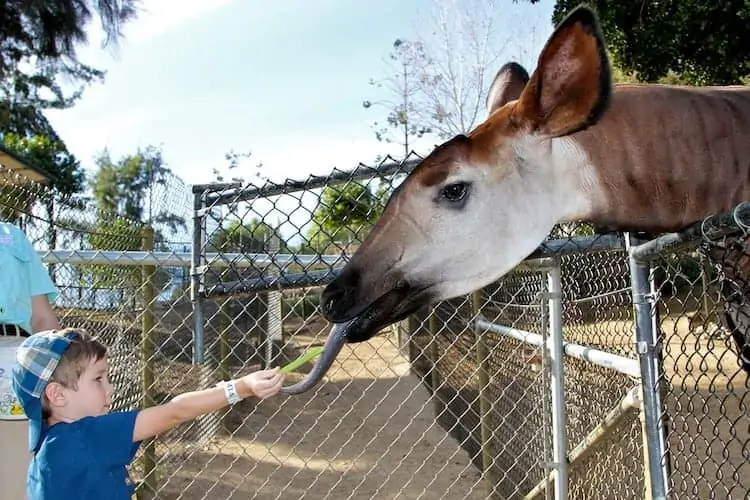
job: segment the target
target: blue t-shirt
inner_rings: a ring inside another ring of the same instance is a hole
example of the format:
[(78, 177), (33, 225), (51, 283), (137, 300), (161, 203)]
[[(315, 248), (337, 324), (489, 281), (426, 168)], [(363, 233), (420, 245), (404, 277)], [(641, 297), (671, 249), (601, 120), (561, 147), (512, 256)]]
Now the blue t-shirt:
[(132, 460), (140, 444), (132, 442), (137, 410), (123, 412), (116, 412), (94, 417), (87, 417), (72, 423), (59, 423), (44, 429), (40, 447), (31, 460), (27, 480), (28, 500), (131, 500), (135, 490), (126, 468)]

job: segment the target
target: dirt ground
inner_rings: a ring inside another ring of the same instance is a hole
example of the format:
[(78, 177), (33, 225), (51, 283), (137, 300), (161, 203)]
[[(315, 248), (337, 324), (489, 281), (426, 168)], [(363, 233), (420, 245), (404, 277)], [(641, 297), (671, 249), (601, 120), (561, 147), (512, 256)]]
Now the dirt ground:
[[(409, 363), (396, 347), (395, 335), (387, 335), (356, 346), (345, 346), (324, 382), (307, 395), (283, 396), (259, 402), (243, 401), (224, 422), (232, 437), (221, 437), (206, 445), (195, 443), (184, 445), (167, 439), (169, 451), (160, 465), (160, 499), (342, 499), (416, 499), (420, 498), (479, 499), (487, 496), (478, 471), (472, 464), (466, 452), (436, 424), (429, 394), (417, 377), (409, 374)], [(291, 376), (290, 383), (299, 376)]]

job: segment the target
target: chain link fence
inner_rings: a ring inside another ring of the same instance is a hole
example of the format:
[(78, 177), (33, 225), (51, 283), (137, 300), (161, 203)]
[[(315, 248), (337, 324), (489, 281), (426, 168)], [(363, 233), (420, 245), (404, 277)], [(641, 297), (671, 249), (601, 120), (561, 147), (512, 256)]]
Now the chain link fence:
[[(560, 317), (555, 319), (547, 268), (522, 265), (492, 285), (467, 297), (441, 302), (361, 344), (345, 346), (323, 382), (307, 394), (242, 403), (174, 429), (143, 445), (131, 471), (139, 483), (139, 498), (181, 499), (236, 498), (426, 498), (475, 499), (553, 498), (557, 447), (565, 443), (569, 498), (643, 498), (649, 485), (643, 397), (634, 332), (636, 327), (628, 249), (622, 235), (594, 235), (586, 224), (556, 228), (538, 257), (553, 258), (560, 271)], [(55, 305), (63, 324), (84, 327), (102, 336), (110, 347), (112, 377), (117, 389), (115, 410), (163, 402), (176, 395), (265, 367), (284, 364), (325, 339), (330, 326), (319, 313), (319, 293), (362, 241), (392, 191), (420, 159), (416, 155), (403, 162), (386, 161), (303, 181), (259, 186), (211, 185), (187, 187), (175, 180), (154, 198), (186, 221), (182, 230), (94, 213), (91, 202), (54, 197), (54, 212), (48, 212), (50, 190), (18, 180), (4, 184), (1, 202), (4, 217), (18, 222), (36, 245), (61, 291)], [(657, 299), (660, 355), (659, 376), (665, 444), (662, 457), (670, 498), (744, 498), (750, 490), (748, 376), (738, 365), (738, 347), (726, 315), (742, 334), (741, 299), (726, 301), (722, 297), (746, 297), (727, 288), (727, 262), (747, 266), (747, 257), (726, 239), (702, 237), (703, 247), (686, 246), (659, 253), (650, 273)], [(556, 323), (564, 334), (564, 442), (560, 440), (554, 396), (555, 364), (547, 345)], [(311, 368), (309, 364), (287, 381), (295, 382)], [(725, 315), (724, 304), (741, 304)]]
[(661, 279), (658, 292), (662, 298), (660, 325), (664, 377), (662, 384), (667, 439), (665, 452), (668, 459), (669, 487), (677, 498), (734, 499), (747, 498), (750, 493), (750, 388), (748, 356), (750, 341), (747, 319), (750, 305), (747, 284), (747, 263), (750, 258), (744, 237), (729, 235), (716, 241), (704, 237), (700, 247), (678, 252), (669, 251), (660, 254), (654, 264)]

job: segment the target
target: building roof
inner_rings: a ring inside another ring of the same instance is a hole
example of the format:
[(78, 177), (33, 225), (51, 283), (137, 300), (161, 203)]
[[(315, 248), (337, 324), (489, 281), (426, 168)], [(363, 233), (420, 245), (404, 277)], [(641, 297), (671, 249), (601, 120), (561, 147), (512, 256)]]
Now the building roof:
[(27, 160), (23, 159), (20, 155), (13, 153), (0, 146), (0, 165), (3, 165), (0, 169), (0, 185), (9, 184), (15, 184), (35, 182), (44, 184), (48, 183), (50, 179), (50, 175), (40, 168), (32, 164)]

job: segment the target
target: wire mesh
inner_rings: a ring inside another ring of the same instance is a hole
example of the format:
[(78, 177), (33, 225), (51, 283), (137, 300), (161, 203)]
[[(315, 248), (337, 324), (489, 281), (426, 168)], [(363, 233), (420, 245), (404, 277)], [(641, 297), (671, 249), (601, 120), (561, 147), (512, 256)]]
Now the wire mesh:
[[(520, 267), (481, 291), (478, 311), (468, 296), (442, 302), (384, 331), (370, 342), (345, 346), (324, 381), (306, 395), (247, 401), (216, 414), (178, 427), (143, 445), (131, 471), (140, 484), (140, 499), (274, 498), (526, 498), (532, 490), (552, 499), (551, 486), (537, 488), (551, 471), (551, 417), (548, 367), (542, 351), (500, 334), (476, 334), (469, 325), (480, 314), (488, 321), (543, 335), (549, 323), (540, 294), (547, 289), (544, 274)], [(50, 189), (5, 172), (0, 207), (5, 218), (18, 223), (40, 251), (61, 292), (54, 305), (64, 325), (84, 327), (102, 336), (110, 348), (110, 364), (117, 393), (114, 410), (159, 403), (181, 393), (295, 358), (310, 346), (322, 344), (330, 326), (319, 313), (319, 293), (357, 248), (381, 212), (388, 197), (419, 158), (415, 156), (401, 163), (387, 160), (376, 166), (281, 184), (195, 187), (196, 205), (188, 187), (173, 179), (155, 199), (188, 222), (197, 214), (203, 231), (177, 230), (92, 210), (92, 200), (59, 197)], [(737, 344), (728, 332), (722, 297), (734, 297), (722, 277), (733, 269), (721, 262), (746, 263), (725, 245), (707, 247), (708, 259), (690, 250), (666, 254), (656, 263), (664, 368), (670, 489), (675, 498), (742, 498), (749, 489), (747, 377), (737, 363)], [(645, 487), (641, 419), (637, 407), (626, 408), (602, 437), (583, 449), (579, 446), (637, 385), (639, 380), (566, 356), (564, 367), (569, 450), (571, 498), (641, 498)], [(576, 238), (593, 236), (588, 225), (558, 226), (545, 244), (561, 250), (564, 340), (635, 359), (633, 336), (634, 322), (627, 254), (595, 237), (575, 248)], [(191, 276), (193, 237), (198, 237), (199, 263)], [(190, 280), (198, 275), (200, 285), (191, 297)], [(739, 323), (741, 307), (728, 310)], [(482, 410), (482, 394), (489, 395), (489, 407)], [(150, 225), (155, 231), (153, 246), (147, 236)], [(288, 377), (296, 381), (310, 368)]]
[(744, 266), (748, 258), (743, 239), (726, 238), (719, 242), (704, 240), (701, 251), (669, 252), (659, 256), (657, 273), (661, 298), (660, 321), (663, 349), (665, 406), (667, 410), (667, 451), (670, 461), (670, 488), (676, 498), (746, 499), (750, 486), (750, 415), (748, 405), (748, 372), (743, 370), (744, 355), (750, 348), (745, 320), (748, 298)]

